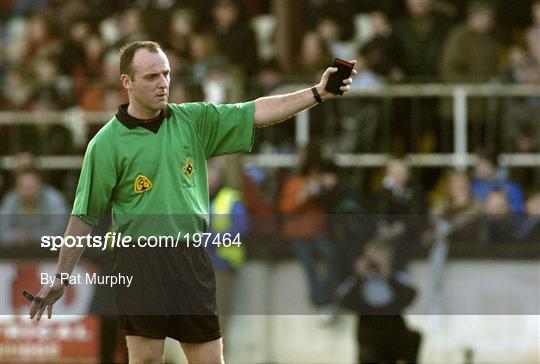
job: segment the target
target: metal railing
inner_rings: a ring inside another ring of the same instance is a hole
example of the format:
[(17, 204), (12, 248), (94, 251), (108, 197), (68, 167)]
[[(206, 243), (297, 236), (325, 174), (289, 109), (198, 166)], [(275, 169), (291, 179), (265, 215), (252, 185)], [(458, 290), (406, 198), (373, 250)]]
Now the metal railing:
[[(476, 157), (467, 150), (468, 128), (467, 102), (469, 97), (531, 97), (540, 98), (540, 85), (512, 85), (491, 83), (481, 85), (459, 84), (455, 85), (441, 84), (423, 84), (393, 85), (372, 89), (350, 91), (342, 98), (396, 98), (427, 97), (451, 97), (453, 101), (453, 153), (414, 153), (405, 157), (413, 167), (453, 167), (462, 170), (474, 163)], [(39, 125), (62, 124), (71, 131), (76, 145), (82, 146), (87, 143), (86, 137), (89, 126), (103, 124), (111, 118), (114, 112), (84, 112), (77, 109), (60, 112), (33, 112), (5, 111), (1, 113), (0, 125), (32, 124)], [(344, 167), (368, 167), (383, 166), (389, 157), (387, 154), (359, 153), (360, 154), (338, 153), (335, 159), (337, 164)], [(244, 160), (246, 164), (270, 167), (293, 167), (297, 157), (293, 154), (248, 154)], [(79, 155), (65, 155), (63, 156), (40, 156), (37, 160), (38, 165), (45, 169), (79, 169), (83, 158)], [(504, 166), (515, 167), (540, 167), (540, 154), (525, 154), (507, 153), (499, 155), (499, 163)], [(295, 134), (295, 142), (297, 146), (305, 145), (309, 140), (310, 131), (309, 112), (305, 111), (296, 115)], [(301, 84), (284, 86), (274, 91), (274, 95), (298, 90), (310, 86)], [(13, 169), (14, 156), (0, 157), (0, 168)]]
[[(476, 156), (467, 150), (468, 138), (468, 128), (467, 101), (469, 97), (540, 97), (540, 85), (514, 85), (489, 83), (491, 84), (458, 84), (454, 85), (442, 84), (410, 84), (386, 86), (380, 88), (351, 91), (345, 94), (342, 98), (388, 98), (433, 97), (451, 97), (453, 101), (453, 144), (454, 148), (453, 153), (426, 153), (410, 154), (405, 158), (412, 166), (423, 167), (439, 166), (444, 167), (454, 167), (461, 170), (475, 163)], [(366, 167), (371, 166), (383, 166), (390, 157), (386, 154), (375, 154), (364, 153), (360, 154), (338, 154), (335, 159), (338, 165), (347, 167), (358, 166)], [(499, 155), (499, 162), (502, 166), (523, 167), (540, 167), (540, 154), (505, 153)], [(300, 146), (309, 142), (309, 113), (305, 111), (296, 116), (296, 144)], [(255, 159), (256, 164), (261, 164), (275, 166), (292, 166), (295, 159), (279, 155), (275, 156), (265, 155)], [(276, 90), (275, 94), (297, 91), (310, 85), (289, 85)]]

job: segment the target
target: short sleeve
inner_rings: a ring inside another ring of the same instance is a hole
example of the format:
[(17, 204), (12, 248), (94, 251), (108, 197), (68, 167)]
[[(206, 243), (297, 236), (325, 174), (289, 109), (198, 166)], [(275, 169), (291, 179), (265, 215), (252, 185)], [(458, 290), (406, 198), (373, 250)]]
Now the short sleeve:
[(94, 138), (89, 144), (85, 154), (82, 168), (76, 192), (74, 204), (71, 215), (78, 216), (86, 223), (92, 225), (96, 225), (101, 215), (109, 203), (113, 190), (116, 185), (116, 170), (112, 148), (112, 143), (98, 143)]
[(204, 147), (207, 158), (214, 156), (251, 151), (254, 137), (254, 119), (255, 103), (253, 101), (244, 103), (216, 105), (212, 104), (206, 104), (202, 113), (195, 121), (200, 136)]

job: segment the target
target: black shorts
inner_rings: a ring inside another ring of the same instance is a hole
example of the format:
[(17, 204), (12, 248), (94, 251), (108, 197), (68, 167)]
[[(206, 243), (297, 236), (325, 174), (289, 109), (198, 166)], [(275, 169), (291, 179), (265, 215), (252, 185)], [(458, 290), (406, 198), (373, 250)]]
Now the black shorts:
[(209, 316), (201, 315), (173, 315), (169, 316), (120, 316), (120, 325), (127, 335), (133, 335), (161, 339), (168, 337), (175, 339), (181, 342), (186, 342), (190, 343), (211, 341), (221, 338), (220, 328), (217, 316), (213, 315)]
[(167, 336), (185, 342), (201, 342), (214, 340), (221, 337), (217, 312), (215, 278), (211, 261), (204, 248), (183, 247), (173, 248), (120, 248), (115, 251), (112, 273), (133, 276), (131, 286), (121, 285), (115, 287), (116, 304), (121, 317), (120, 322), (127, 335), (133, 335), (160, 338)]

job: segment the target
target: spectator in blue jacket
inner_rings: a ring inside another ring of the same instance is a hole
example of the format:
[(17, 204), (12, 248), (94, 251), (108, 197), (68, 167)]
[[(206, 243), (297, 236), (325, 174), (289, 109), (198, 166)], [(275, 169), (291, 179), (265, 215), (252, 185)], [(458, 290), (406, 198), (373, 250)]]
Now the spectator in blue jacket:
[(0, 211), (2, 215), (0, 227), (0, 242), (5, 246), (19, 246), (38, 243), (43, 235), (62, 235), (67, 218), (68, 211), (66, 201), (60, 192), (42, 182), (41, 178), (37, 171), (31, 169), (18, 172), (16, 179), (16, 188), (5, 195), (0, 206)]
[(476, 201), (484, 203), (491, 192), (495, 190), (505, 192), (510, 205), (510, 209), (512, 213), (522, 214), (525, 210), (523, 192), (519, 185), (507, 179), (504, 171), (498, 169), (494, 159), (490, 159), (487, 154), (479, 153), (477, 159), (478, 157), (474, 170), (474, 176), (472, 182), (472, 190), (473, 196)]

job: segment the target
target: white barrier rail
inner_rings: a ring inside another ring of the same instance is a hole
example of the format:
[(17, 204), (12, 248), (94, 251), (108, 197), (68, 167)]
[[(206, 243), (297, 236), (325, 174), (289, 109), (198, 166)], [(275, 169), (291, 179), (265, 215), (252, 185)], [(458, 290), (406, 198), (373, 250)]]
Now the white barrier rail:
[[(481, 85), (461, 84), (452, 85), (444, 84), (417, 84), (393, 85), (372, 89), (350, 91), (342, 97), (347, 98), (449, 97), (453, 99), (454, 129), (454, 152), (449, 154), (411, 154), (406, 157), (410, 164), (417, 167), (454, 167), (462, 170), (474, 163), (474, 157), (467, 149), (467, 101), (469, 97), (540, 97), (540, 85), (514, 85), (490, 83)], [(35, 112), (3, 111), (0, 115), (0, 125), (31, 124), (41, 125), (62, 124), (71, 130), (77, 145), (85, 145), (88, 125), (105, 124), (115, 112), (83, 112), (77, 109), (68, 111), (58, 112)], [(372, 167), (383, 166), (389, 157), (385, 154), (363, 154), (336, 154), (336, 164), (345, 167)], [(295, 165), (296, 159), (295, 155), (273, 154), (252, 154), (245, 157), (246, 164), (270, 167), (290, 167)], [(79, 169), (82, 162), (82, 156), (43, 156), (38, 159), (38, 164), (45, 169)], [(498, 157), (501, 165), (512, 167), (540, 167), (540, 154), (502, 154)], [(309, 112), (302, 112), (296, 118), (296, 143), (300, 146), (309, 142)], [(295, 84), (282, 87), (274, 91), (275, 94), (295, 91), (310, 86), (303, 84)], [(13, 168), (13, 157), (0, 157), (0, 168)]]
[[(335, 155), (335, 161), (338, 166), (345, 167), (380, 167), (384, 166), (391, 156), (387, 154), (352, 154), (340, 153)], [(243, 157), (244, 164), (248, 165), (272, 168), (287, 167), (295, 167), (297, 160), (296, 155), (288, 154), (248, 154)], [(36, 158), (36, 164), (40, 169), (51, 170), (71, 169), (76, 170), (80, 169), (82, 165), (83, 157), (79, 155), (65, 155), (61, 156), (43, 155)], [(405, 157), (407, 163), (414, 167), (452, 167), (456, 165), (455, 154), (410, 154)], [(500, 154), (498, 159), (501, 166), (512, 167), (531, 167), (540, 168), (540, 154)], [(15, 156), (5, 156), (0, 158), (0, 168), (5, 169), (13, 169), (15, 165)], [(464, 160), (465, 166), (470, 166), (474, 165), (476, 158), (475, 154), (466, 154)]]

